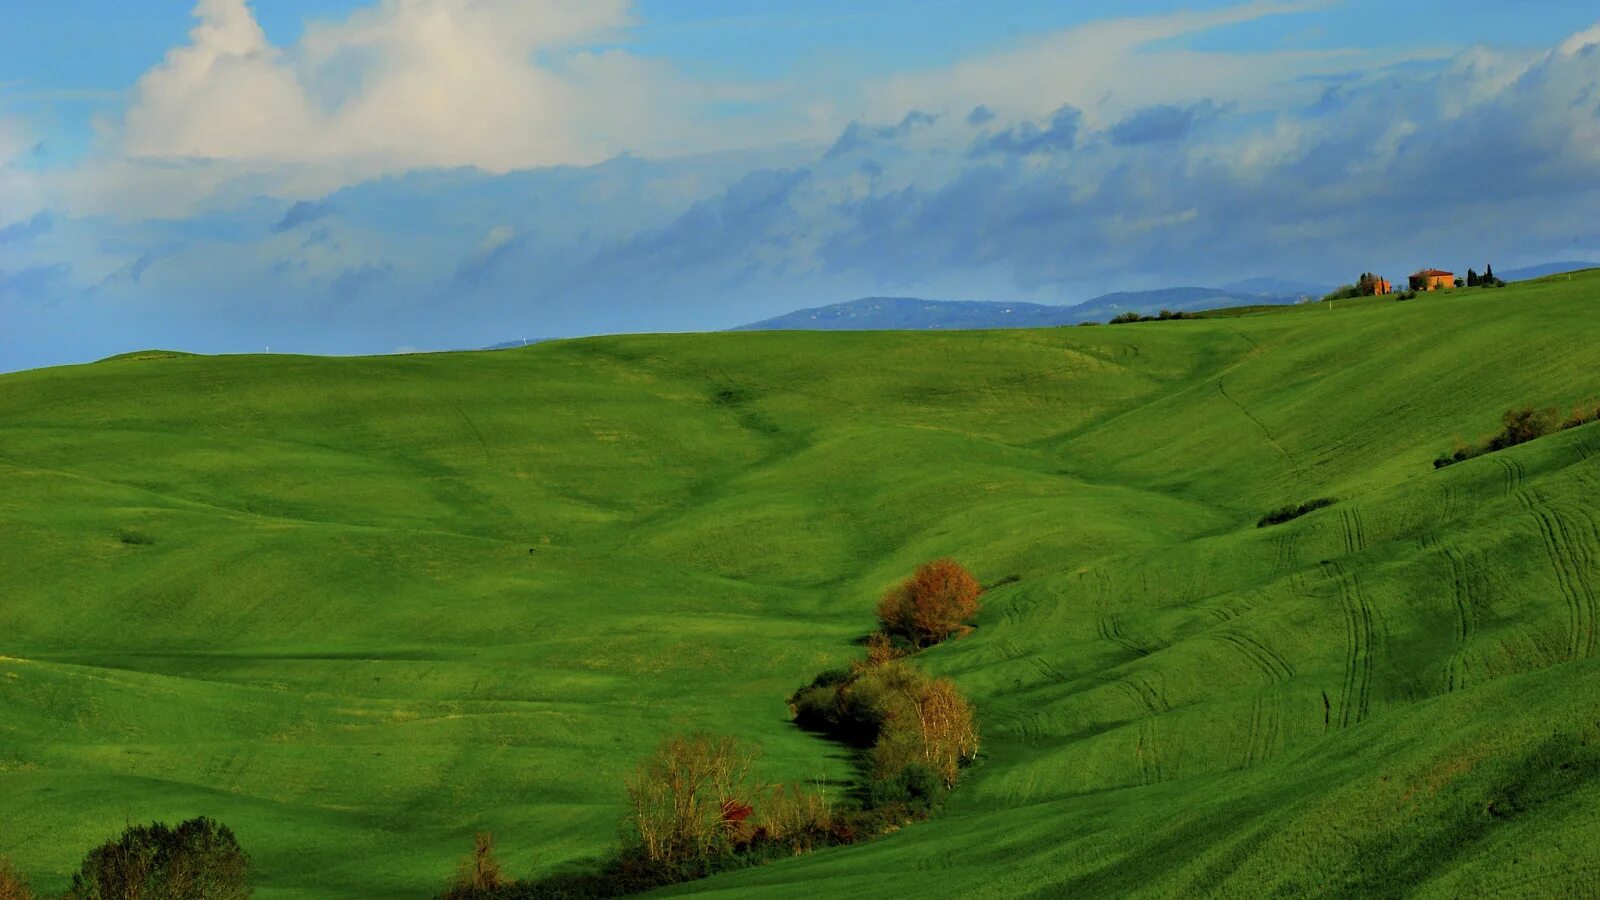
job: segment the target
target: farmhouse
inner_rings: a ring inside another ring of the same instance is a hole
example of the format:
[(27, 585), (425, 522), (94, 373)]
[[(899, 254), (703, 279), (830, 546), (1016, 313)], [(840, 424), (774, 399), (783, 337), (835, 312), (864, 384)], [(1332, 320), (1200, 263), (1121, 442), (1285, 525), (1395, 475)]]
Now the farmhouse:
[(1384, 278), (1378, 277), (1372, 282), (1373, 288), (1373, 294), (1378, 296), (1389, 295), (1393, 293), (1393, 287), (1391, 282)]
[(1450, 289), (1455, 286), (1455, 275), (1451, 272), (1430, 268), (1420, 271), (1410, 276), (1410, 288), (1415, 291), (1430, 291)]

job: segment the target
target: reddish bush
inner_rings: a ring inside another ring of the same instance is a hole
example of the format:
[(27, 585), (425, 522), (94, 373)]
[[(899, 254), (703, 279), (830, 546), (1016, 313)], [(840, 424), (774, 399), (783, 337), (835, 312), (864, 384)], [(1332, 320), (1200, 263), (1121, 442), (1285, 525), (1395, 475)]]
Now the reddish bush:
[(32, 900), (35, 896), (29, 886), (27, 879), (15, 870), (8, 859), (0, 858), (0, 900)]
[(722, 807), (722, 822), (725, 828), (734, 831), (742, 831), (743, 823), (754, 813), (754, 808), (749, 804), (730, 799), (723, 802)]
[(911, 577), (888, 591), (878, 605), (878, 616), (886, 633), (904, 637), (919, 648), (938, 643), (955, 634), (964, 633), (979, 610), (980, 583), (969, 571), (953, 560), (946, 558), (923, 564)]

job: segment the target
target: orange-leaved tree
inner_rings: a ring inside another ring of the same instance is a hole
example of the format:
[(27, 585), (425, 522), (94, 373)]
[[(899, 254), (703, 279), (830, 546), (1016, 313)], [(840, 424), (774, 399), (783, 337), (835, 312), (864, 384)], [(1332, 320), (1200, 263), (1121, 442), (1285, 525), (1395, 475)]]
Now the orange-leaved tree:
[(902, 636), (919, 648), (929, 646), (966, 631), (979, 610), (979, 597), (983, 588), (970, 572), (954, 560), (945, 558), (923, 564), (907, 579), (889, 590), (878, 603), (878, 616), (886, 633)]
[(35, 896), (29, 886), (27, 879), (13, 868), (9, 860), (0, 856), (0, 900), (32, 900)]

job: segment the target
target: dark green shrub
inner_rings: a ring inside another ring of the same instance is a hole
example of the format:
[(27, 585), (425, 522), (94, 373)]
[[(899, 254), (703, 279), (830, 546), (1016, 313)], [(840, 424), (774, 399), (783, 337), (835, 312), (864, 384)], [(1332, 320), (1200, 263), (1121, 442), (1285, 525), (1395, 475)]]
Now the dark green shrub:
[(1503, 415), (1501, 431), (1492, 437), (1487, 444), (1486, 452), (1494, 452), (1534, 440), (1556, 430), (1560, 414), (1554, 409), (1537, 409), (1530, 405), (1508, 411)]
[(834, 731), (839, 720), (838, 699), (838, 688), (833, 685), (803, 687), (788, 699), (796, 724), (805, 730), (828, 733)]
[(1508, 410), (1503, 414), (1501, 430), (1489, 438), (1481, 446), (1471, 447), (1459, 442), (1452, 453), (1436, 458), (1433, 464), (1437, 470), (1462, 461), (1522, 444), (1559, 431), (1580, 426), (1600, 419), (1600, 410), (1591, 403), (1576, 406), (1571, 415), (1564, 419), (1555, 408), (1539, 408), (1529, 405)]
[(1346, 284), (1327, 294), (1322, 297), (1322, 302), (1334, 301), (1342, 299), (1354, 299), (1363, 296), (1363, 288), (1357, 284)]
[(1303, 516), (1320, 509), (1335, 505), (1338, 501), (1333, 498), (1319, 498), (1297, 505), (1288, 505), (1274, 510), (1263, 517), (1258, 522), (1258, 529), (1284, 523)]
[(249, 858), (240, 848), (230, 828), (204, 817), (186, 821), (173, 828), (161, 823), (127, 828), (120, 837), (91, 850), (74, 876), (67, 897), (71, 900), (243, 900), (253, 893), (248, 881)]
[(941, 802), (947, 791), (943, 779), (930, 767), (920, 763), (913, 763), (904, 767), (896, 774), (886, 778), (874, 779), (868, 786), (868, 804), (874, 808), (884, 808), (898, 806), (913, 814), (921, 815), (930, 812)]
[(1203, 317), (1196, 313), (1161, 309), (1156, 316), (1142, 315), (1137, 312), (1131, 311), (1121, 314), (1110, 320), (1109, 325), (1157, 321), (1186, 320), (1199, 319)]

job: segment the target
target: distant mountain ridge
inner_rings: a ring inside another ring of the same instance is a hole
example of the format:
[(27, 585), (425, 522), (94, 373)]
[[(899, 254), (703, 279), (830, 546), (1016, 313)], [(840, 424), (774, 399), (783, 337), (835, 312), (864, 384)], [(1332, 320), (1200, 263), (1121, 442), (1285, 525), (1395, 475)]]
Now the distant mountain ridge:
[(1199, 287), (1176, 287), (1146, 291), (1111, 293), (1071, 306), (989, 301), (946, 301), (907, 297), (870, 297), (801, 310), (730, 329), (737, 331), (768, 330), (886, 330), (975, 329), (1052, 327), (1104, 320), (1126, 312), (1153, 314), (1160, 310), (1191, 311), (1231, 306), (1291, 304), (1316, 295), (1312, 292), (1293, 293), (1253, 292), (1234, 289)]
[(1564, 261), (1537, 265), (1502, 271), (1496, 273), (1497, 277), (1506, 281), (1516, 281), (1529, 280), (1550, 275), (1595, 268), (1600, 268), (1600, 263), (1573, 261)]

